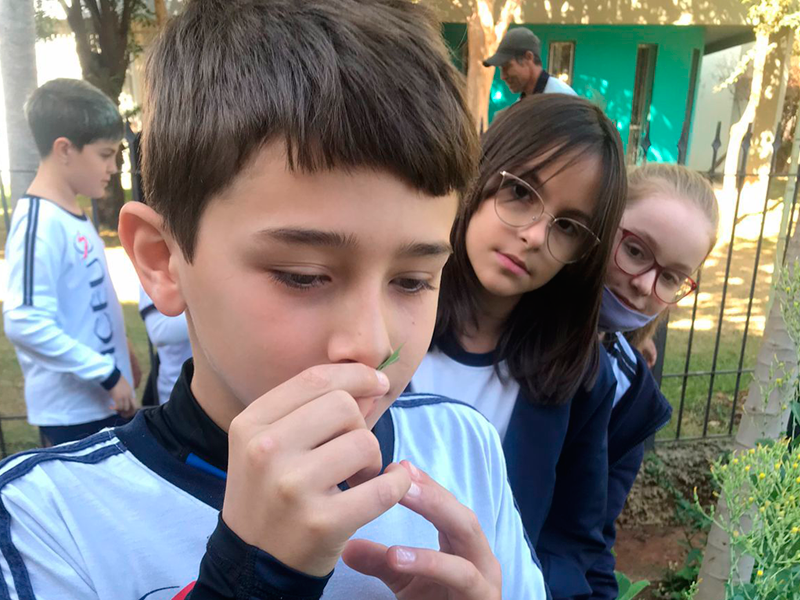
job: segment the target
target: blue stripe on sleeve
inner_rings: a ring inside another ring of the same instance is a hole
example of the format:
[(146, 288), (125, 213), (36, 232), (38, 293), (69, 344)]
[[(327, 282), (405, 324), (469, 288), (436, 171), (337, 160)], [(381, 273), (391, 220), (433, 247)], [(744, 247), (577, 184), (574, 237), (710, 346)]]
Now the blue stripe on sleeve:
[(29, 199), (28, 220), (24, 242), (23, 285), (23, 306), (33, 306), (33, 286), (35, 241), (37, 232), (39, 205), (40, 199), (35, 197)]
[[(10, 569), (18, 600), (36, 600), (28, 572), (21, 555), (13, 543), (11, 536), (11, 516), (0, 499), (0, 549)], [(123, 453), (125, 449), (118, 445), (108, 445), (89, 454), (77, 456), (69, 456), (62, 453), (38, 453), (0, 475), (0, 491), (7, 484), (16, 479), (25, 475), (42, 462), (56, 460), (86, 464), (96, 464), (112, 456)], [(11, 600), (8, 589), (4, 581), (0, 591), (0, 600)]]

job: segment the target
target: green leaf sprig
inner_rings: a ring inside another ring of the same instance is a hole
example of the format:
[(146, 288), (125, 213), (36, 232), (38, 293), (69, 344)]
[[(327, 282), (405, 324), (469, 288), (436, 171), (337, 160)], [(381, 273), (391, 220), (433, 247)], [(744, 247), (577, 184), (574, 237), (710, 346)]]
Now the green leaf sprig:
[(398, 361), (399, 359), (400, 352), (404, 344), (401, 344), (388, 358), (381, 363), (377, 369), (377, 371), (383, 371), (384, 369)]

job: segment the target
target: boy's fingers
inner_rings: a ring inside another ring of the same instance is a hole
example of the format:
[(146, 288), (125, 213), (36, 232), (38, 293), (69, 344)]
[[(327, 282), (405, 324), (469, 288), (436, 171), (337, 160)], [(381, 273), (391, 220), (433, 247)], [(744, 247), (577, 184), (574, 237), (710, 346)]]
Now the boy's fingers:
[(342, 530), (356, 531), (363, 526), (377, 518), (397, 504), (406, 493), (410, 485), (410, 481), (407, 471), (395, 463), (388, 466), (384, 473), (366, 482), (342, 492), (329, 497), (325, 501), (329, 510), (338, 517)]
[[(312, 450), (348, 432), (359, 429), (367, 430), (366, 423), (357, 403), (348, 392), (337, 390), (307, 402), (286, 416), (270, 425), (270, 436), (304, 450)], [(302, 432), (302, 437), (298, 437), (298, 432)]]
[(475, 513), (464, 505), (454, 496), (425, 473), (407, 461), (402, 461), (402, 466), (408, 471), (412, 481), (411, 489), (400, 503), (419, 514), (434, 525), (445, 538), (450, 550), (455, 554), (474, 564), (481, 572), (489, 574), (497, 570), (497, 561)]
[(398, 592), (409, 584), (413, 576), (404, 573), (400, 573), (391, 567), (387, 560), (387, 547), (378, 543), (362, 539), (355, 539), (348, 542), (342, 555), (343, 561), (352, 569), (365, 575), (377, 578), (384, 582), (393, 592)]
[(308, 402), (333, 391), (342, 390), (347, 392), (356, 399), (371, 399), (385, 395), (389, 390), (389, 382), (385, 375), (368, 366), (358, 363), (317, 365), (306, 370), (275, 388), (251, 404), (240, 416), (256, 424), (264, 425), (274, 423)]
[[(490, 583), (474, 564), (461, 557), (434, 550), (393, 546), (386, 551), (387, 563), (394, 572), (424, 579), (437, 584), (455, 593), (460, 600), (501, 600), (501, 581)], [(382, 578), (392, 591), (396, 591)]]
[(381, 473), (382, 459), (379, 442), (372, 432), (365, 429), (358, 429), (342, 435), (313, 450), (302, 458), (293, 470), (296, 478), (301, 481), (311, 482), (320, 488), (332, 488), (359, 473), (367, 480)]

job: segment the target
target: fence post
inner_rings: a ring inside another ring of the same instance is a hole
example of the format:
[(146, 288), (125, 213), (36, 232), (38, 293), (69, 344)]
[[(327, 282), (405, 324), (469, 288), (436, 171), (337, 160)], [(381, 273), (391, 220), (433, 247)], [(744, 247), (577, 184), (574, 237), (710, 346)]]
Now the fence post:
[(736, 379), (731, 406), (731, 412), (729, 422), (728, 432), (732, 435), (736, 409), (736, 402), (740, 385), (749, 329), (749, 323), (752, 313), (752, 309), (763, 241), (764, 229), (767, 215), (769, 208), (770, 188), (777, 166), (777, 154), (782, 142), (781, 133), (782, 129), (780, 123), (774, 137), (770, 167), (766, 186), (762, 217), (754, 261), (753, 273), (745, 322)]
[(0, 196), (2, 199), (2, 204), (6, 235), (8, 235), (10, 226), (10, 219), (8, 213), (8, 208), (6, 195), (2, 178), (2, 174), (0, 172)]
[[(785, 258), (785, 253), (792, 226), (792, 218), (797, 197), (798, 183), (798, 177), (800, 170), (800, 104), (795, 119), (795, 126), (790, 157), (787, 174), (787, 182), (784, 194), (784, 206), (779, 236), (773, 273), (777, 273)], [(797, 171), (793, 179), (792, 173), (796, 168)]]
[(650, 130), (650, 123), (649, 118), (645, 124), (645, 134), (642, 139), (640, 147), (642, 151), (642, 162), (645, 163), (648, 161), (648, 152), (651, 147)]
[(716, 129), (715, 137), (712, 143), (712, 160), (711, 165), (709, 171), (709, 179), (713, 179), (716, 173), (717, 159), (718, 151), (721, 146), (721, 121), (718, 121)]
[(707, 436), (711, 402), (713, 395), (716, 371), (719, 354), (719, 347), (721, 339), (721, 332), (724, 321), (724, 313), (735, 237), (736, 225), (743, 186), (746, 175), (746, 165), (752, 134), (752, 124), (750, 124), (741, 144), (739, 158), (739, 166), (736, 173), (737, 181), (737, 194), (729, 243), (725, 274), (722, 291), (716, 336), (711, 368), (710, 378), (705, 410), (702, 438)]

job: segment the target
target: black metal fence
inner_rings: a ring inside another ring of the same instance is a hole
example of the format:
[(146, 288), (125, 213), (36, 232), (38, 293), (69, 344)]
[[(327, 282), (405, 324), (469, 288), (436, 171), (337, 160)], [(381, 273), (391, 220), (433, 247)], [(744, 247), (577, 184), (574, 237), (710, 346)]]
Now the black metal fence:
[[(674, 407), (673, 422), (658, 435), (660, 440), (688, 440), (700, 438), (729, 436), (733, 433), (752, 370), (751, 366), (758, 344), (753, 335), (753, 311), (766, 315), (771, 281), (769, 257), (778, 268), (785, 257), (777, 255), (781, 249), (775, 238), (789, 238), (796, 227), (800, 213), (797, 206), (800, 168), (791, 173), (779, 170), (777, 163), (778, 149), (785, 140), (776, 135), (768, 174), (749, 173), (745, 170), (753, 134), (749, 129), (741, 145), (736, 174), (736, 195), (730, 230), (711, 258), (697, 274), (698, 289), (687, 305), (678, 305), (656, 335), (658, 359), (654, 372), (665, 394)], [(26, 423), (24, 414), (7, 414), (6, 401), (0, 404), (0, 457), (37, 444), (38, 432)], [(712, 161), (706, 175), (719, 186), (721, 178), (718, 159), (721, 128), (719, 123), (712, 144)], [(766, 220), (780, 208), (787, 215), (777, 234), (765, 234)], [(754, 198), (748, 184), (766, 178), (763, 197)], [(7, 232), (10, 210), (1, 179), (0, 193)], [(688, 136), (683, 132), (679, 144), (679, 162), (683, 163), (687, 154)], [(756, 225), (757, 235), (739, 236), (743, 224)], [(646, 157), (650, 144), (648, 130), (643, 137), (640, 157)], [(130, 173), (135, 195), (139, 197), (137, 172)], [(789, 182), (795, 184), (790, 198), (782, 197)], [(735, 304), (739, 313), (734, 320), (727, 313)], [(126, 136), (129, 148), (134, 146), (131, 131)]]
[[(730, 218), (730, 231), (718, 241), (717, 249), (697, 274), (698, 287), (688, 305), (679, 306), (657, 332), (655, 340), (659, 358), (653, 372), (674, 409), (672, 422), (657, 438), (661, 440), (685, 440), (732, 435), (739, 418), (759, 343), (753, 334), (755, 308), (759, 313), (759, 320), (768, 313), (773, 280), (785, 259), (785, 244), (779, 242), (790, 238), (799, 216), (797, 209), (799, 166), (792, 173), (778, 167), (779, 150), (786, 142), (779, 127), (774, 138), (771, 162), (767, 173), (747, 172), (747, 164), (752, 142), (752, 129), (748, 128), (741, 144), (735, 180), (736, 197)], [(713, 142), (711, 165), (705, 173), (713, 183), (719, 184), (724, 177), (718, 170), (721, 126), (719, 122)], [(782, 217), (776, 232), (765, 236), (765, 226), (770, 217), (776, 222), (779, 213)], [(732, 208), (723, 205), (728, 199), (720, 197), (723, 214)], [(749, 225), (750, 231), (740, 236), (742, 225)], [(686, 157), (685, 144), (678, 157)]]

